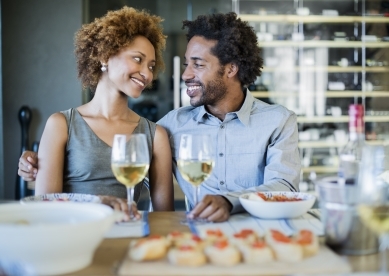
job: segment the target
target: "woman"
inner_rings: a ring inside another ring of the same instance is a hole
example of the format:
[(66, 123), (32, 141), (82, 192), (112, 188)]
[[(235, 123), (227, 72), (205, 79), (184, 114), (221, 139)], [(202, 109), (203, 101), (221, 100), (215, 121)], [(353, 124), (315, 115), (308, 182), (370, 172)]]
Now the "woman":
[(78, 75), (84, 87), (94, 91), (93, 99), (87, 104), (51, 115), (48, 120), (41, 138), (38, 156), (38, 172), (36, 178), (35, 194), (69, 192), (86, 193), (100, 195), (103, 202), (115, 208), (128, 212), (126, 200), (127, 193), (125, 187), (116, 180), (111, 170), (110, 163), (111, 150), (114, 134), (146, 133), (148, 141), (151, 160), (149, 172), (150, 194), (154, 211), (174, 210), (172, 176), (171, 152), (166, 131), (161, 127), (140, 116), (128, 108), (128, 97), (138, 98), (146, 87), (150, 86), (153, 80), (164, 67), (162, 55), (166, 39), (162, 32), (161, 18), (129, 7), (125, 7), (119, 10), (109, 12), (103, 17), (96, 19), (92, 23), (83, 25), (75, 37), (75, 50), (78, 68)]

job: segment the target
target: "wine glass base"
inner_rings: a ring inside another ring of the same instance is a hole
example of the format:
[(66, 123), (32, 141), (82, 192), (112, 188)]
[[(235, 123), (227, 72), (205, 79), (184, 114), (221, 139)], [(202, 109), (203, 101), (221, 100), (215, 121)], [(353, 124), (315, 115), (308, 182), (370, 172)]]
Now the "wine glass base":
[(138, 226), (138, 225), (143, 223), (143, 221), (139, 219), (134, 220), (126, 221), (115, 223), (119, 226), (128, 227)]
[(180, 223), (184, 225), (193, 225), (206, 224), (211, 223), (213, 222), (206, 220), (208, 219), (196, 218), (192, 219), (188, 218), (185, 219), (180, 222)]

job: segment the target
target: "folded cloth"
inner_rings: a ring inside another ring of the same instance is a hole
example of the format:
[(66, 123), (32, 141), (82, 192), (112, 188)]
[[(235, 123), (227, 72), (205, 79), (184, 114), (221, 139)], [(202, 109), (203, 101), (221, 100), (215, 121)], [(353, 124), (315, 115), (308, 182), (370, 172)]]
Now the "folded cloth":
[(139, 237), (143, 237), (149, 235), (148, 211), (139, 211), (141, 215), (141, 219), (137, 220), (139, 221), (123, 222), (115, 223), (105, 235), (104, 237), (107, 238), (116, 238)]

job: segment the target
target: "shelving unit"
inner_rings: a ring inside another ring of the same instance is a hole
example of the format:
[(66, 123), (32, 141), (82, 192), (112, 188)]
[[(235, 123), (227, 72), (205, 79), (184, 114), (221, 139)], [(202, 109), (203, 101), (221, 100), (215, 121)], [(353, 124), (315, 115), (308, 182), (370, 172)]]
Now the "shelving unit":
[[(312, 15), (262, 15), (240, 14), (239, 16), (242, 20), (252, 22), (258, 22), (295, 23), (387, 23), (387, 18), (383, 17), (371, 16), (334, 16)], [(261, 0), (257, 1), (260, 2)]]
[(373, 67), (351, 66), (344, 67), (338, 66), (302, 66), (304, 67), (274, 68), (270, 67), (266, 67), (261, 71), (264, 72), (264, 73), (278, 71), (278, 72), (282, 71), (286, 72), (297, 71), (318, 72), (339, 73), (343, 73), (341, 72), (348, 73), (360, 72), (373, 73), (385, 73), (389, 72), (389, 67), (385, 66), (386, 67)]
[[(347, 117), (349, 116), (313, 116), (311, 117), (299, 116), (297, 120), (298, 123), (348, 123), (349, 118)], [(389, 116), (365, 116), (365, 123), (374, 122), (389, 122)]]
[(318, 48), (322, 47), (331, 48), (364, 48), (362, 47), (369, 48), (389, 48), (389, 42), (373, 42), (351, 41), (346, 42), (342, 41), (324, 41), (314, 40), (312, 41), (261, 41), (259, 45), (263, 48), (279, 47), (283, 46), (294, 47), (301, 47)]
[[(345, 0), (341, 1), (325, 0), (232, 0), (233, 9), (243, 21), (248, 21), (257, 33), (259, 45), (263, 50), (264, 65), (261, 77), (249, 88), (253, 96), (268, 102), (281, 104), (297, 113), (300, 139), (299, 146), (303, 165), (302, 174), (303, 181), (312, 171), (318, 174), (335, 174), (338, 169), (337, 155), (347, 141), (348, 133), (348, 105), (352, 103), (362, 103), (365, 107), (366, 136), (369, 143), (382, 143), (389, 139), (389, 10), (377, 10), (380, 0)], [(339, 15), (333, 16), (323, 15), (326, 10)], [(338, 90), (329, 84), (343, 84)], [(297, 15), (298, 10), (303, 11), (307, 15)]]
[[(362, 96), (369, 97), (389, 97), (389, 91), (381, 91), (377, 92), (371, 91), (325, 91), (324, 97), (329, 98), (345, 98), (364, 97)], [(279, 97), (288, 97), (292, 95), (293, 95), (293, 93), (281, 92), (277, 91), (267, 92), (255, 91), (251, 91), (254, 97), (260, 98)], [(299, 95), (294, 95), (297, 96)]]

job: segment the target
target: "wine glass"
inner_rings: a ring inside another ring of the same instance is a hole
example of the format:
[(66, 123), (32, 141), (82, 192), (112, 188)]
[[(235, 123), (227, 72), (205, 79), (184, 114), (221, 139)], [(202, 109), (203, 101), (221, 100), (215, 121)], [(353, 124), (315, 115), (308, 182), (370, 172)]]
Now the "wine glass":
[(131, 204), (133, 204), (134, 190), (135, 185), (142, 181), (148, 172), (150, 160), (147, 142), (145, 134), (115, 134), (112, 148), (111, 167), (114, 175), (119, 182), (126, 186), (127, 190), (127, 198), (130, 212), (130, 216), (134, 221), (135, 219), (131, 211)]
[(381, 272), (386, 275), (387, 271), (386, 256), (386, 252), (388, 248), (389, 236), (389, 145), (365, 145), (363, 150), (358, 184), (360, 188), (360, 203), (358, 207), (358, 212), (362, 222), (379, 236), (381, 257)]
[[(198, 202), (200, 193), (200, 186), (210, 175), (214, 166), (214, 161), (213, 148), (211, 138), (209, 135), (197, 134), (183, 134), (180, 139), (178, 160), (177, 161), (178, 168), (183, 178), (193, 186), (193, 194), (194, 206), (196, 206)], [(196, 218), (189, 221), (200, 223), (206, 221)]]

